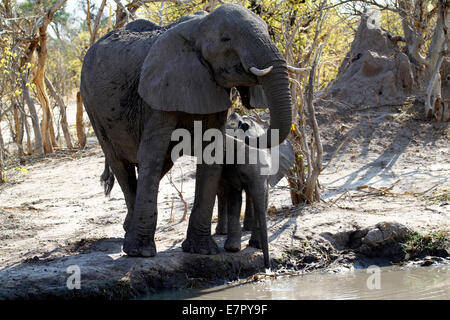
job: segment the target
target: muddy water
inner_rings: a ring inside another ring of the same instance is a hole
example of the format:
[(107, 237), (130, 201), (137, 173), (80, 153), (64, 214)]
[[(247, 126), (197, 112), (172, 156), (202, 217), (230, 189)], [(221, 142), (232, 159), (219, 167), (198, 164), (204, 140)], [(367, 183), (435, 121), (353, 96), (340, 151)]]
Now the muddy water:
[(450, 266), (432, 266), (430, 267), (398, 268), (387, 268), (360, 270), (338, 273), (313, 273), (297, 276), (286, 277), (245, 284), (230, 284), (202, 290), (190, 290), (154, 295), (146, 298), (155, 299), (243, 299), (273, 299), (277, 300), (300, 299), (403, 299), (407, 300), (414, 299), (450, 299)]

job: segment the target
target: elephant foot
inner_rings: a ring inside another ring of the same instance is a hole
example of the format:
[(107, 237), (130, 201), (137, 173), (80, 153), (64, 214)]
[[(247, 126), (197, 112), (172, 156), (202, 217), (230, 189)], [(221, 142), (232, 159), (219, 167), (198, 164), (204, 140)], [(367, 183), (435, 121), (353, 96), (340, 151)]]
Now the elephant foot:
[(262, 246), (260, 240), (254, 239), (250, 239), (249, 244), (249, 246), (254, 248), (261, 249), (262, 249)]
[(211, 236), (195, 237), (190, 236), (182, 244), (182, 251), (190, 253), (195, 253), (207, 255), (210, 255), (219, 253), (219, 249), (217, 245)]
[(146, 257), (152, 257), (156, 255), (156, 246), (153, 237), (147, 236), (139, 236), (134, 232), (127, 231), (125, 237), (123, 247), (123, 251), (129, 256), (135, 257), (139, 256)]
[(224, 249), (229, 252), (237, 252), (241, 250), (241, 243), (240, 238), (236, 239), (232, 239), (228, 238), (225, 243), (224, 245)]

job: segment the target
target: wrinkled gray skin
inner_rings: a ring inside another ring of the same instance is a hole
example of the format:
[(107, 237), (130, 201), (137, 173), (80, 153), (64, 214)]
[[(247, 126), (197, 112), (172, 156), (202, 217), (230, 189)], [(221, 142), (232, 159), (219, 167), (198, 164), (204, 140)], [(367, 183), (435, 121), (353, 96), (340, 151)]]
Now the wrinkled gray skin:
[[(130, 256), (153, 256), (157, 253), (154, 240), (157, 218), (157, 196), (160, 178), (173, 166), (170, 156), (172, 148), (179, 142), (171, 142), (172, 132), (178, 128), (187, 129), (193, 135), (194, 121), (201, 121), (203, 130), (214, 128), (224, 131), (227, 110), (231, 105), (229, 94), (232, 87), (236, 87), (240, 92), (246, 106), (250, 106), (254, 96), (264, 96), (271, 115), (271, 127), (267, 130), (268, 142), (273, 129), (279, 129), (279, 142), (283, 141), (289, 133), (291, 122), (291, 100), (286, 62), (278, 49), (270, 39), (266, 25), (260, 18), (241, 6), (225, 4), (209, 14), (202, 12), (183, 18), (178, 22), (162, 29), (152, 24), (148, 31), (142, 22), (109, 33), (96, 42), (87, 52), (83, 64), (81, 78), (81, 94), (87, 112), (111, 170), (102, 177), (109, 181), (111, 173), (115, 176), (124, 194), (128, 212), (124, 225), (126, 231), (123, 249)], [(221, 174), (222, 164), (197, 164), (195, 199), (185, 240), (182, 245), (183, 251), (204, 254), (216, 254), (219, 250), (211, 235), (211, 219), (216, 191)], [(258, 77), (249, 72), (250, 67), (266, 68), (272, 65), (273, 69), (268, 75)], [(137, 166), (139, 179), (135, 176)]]

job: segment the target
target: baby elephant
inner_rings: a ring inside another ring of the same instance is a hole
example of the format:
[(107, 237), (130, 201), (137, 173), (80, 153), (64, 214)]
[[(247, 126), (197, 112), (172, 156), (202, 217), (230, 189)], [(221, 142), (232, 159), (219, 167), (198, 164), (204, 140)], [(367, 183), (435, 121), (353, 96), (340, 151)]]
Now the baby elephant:
[[(228, 118), (226, 124), (226, 128), (235, 130), (240, 129), (245, 136), (257, 137), (265, 133), (263, 127), (247, 116), (242, 116), (233, 112)], [(221, 235), (226, 235), (228, 232), (227, 219), (226, 196), (224, 193), (224, 178), (223, 180), (219, 185), (217, 193), (218, 203), (218, 223), (216, 227), (216, 234)], [(253, 212), (254, 210), (252, 200), (250, 194), (246, 191), (246, 201), (245, 216), (243, 226), (243, 231), (251, 231), (253, 226)]]
[[(237, 149), (244, 148), (246, 156), (245, 164), (224, 164), (217, 194), (218, 198), (218, 224), (215, 233), (222, 234), (227, 233), (228, 236), (224, 246), (225, 250), (235, 252), (241, 250), (241, 238), (242, 230), (240, 222), (240, 215), (242, 203), (242, 190), (246, 191), (246, 209), (244, 223), (244, 228), (252, 231), (249, 245), (263, 250), (265, 267), (269, 269), (270, 265), (266, 220), (266, 214), (268, 202), (268, 190), (269, 184), (274, 185), (281, 179), (284, 173), (280, 176), (280, 171), (286, 172), (292, 164), (294, 155), (291, 144), (284, 144), (281, 154), (279, 171), (275, 174), (269, 175), (269, 167), (271, 163), (271, 156), (267, 150), (257, 150), (258, 160), (256, 164), (249, 164), (248, 160), (249, 152), (249, 147), (245, 145), (243, 141), (237, 140)], [(245, 135), (258, 136), (264, 131), (262, 127), (248, 117), (242, 117), (234, 113), (228, 117), (227, 128), (244, 130)], [(283, 159), (283, 153), (287, 153), (289, 160)]]

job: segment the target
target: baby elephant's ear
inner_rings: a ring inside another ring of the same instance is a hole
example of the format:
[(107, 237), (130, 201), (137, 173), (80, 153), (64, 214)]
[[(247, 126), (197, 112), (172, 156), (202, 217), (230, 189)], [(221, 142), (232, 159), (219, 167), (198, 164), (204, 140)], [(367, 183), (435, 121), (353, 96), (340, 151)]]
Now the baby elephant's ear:
[(289, 140), (285, 139), (279, 146), (279, 168), (277, 172), (269, 177), (268, 181), (270, 186), (273, 187), (284, 177), (289, 170), (294, 164), (295, 160), (295, 153), (292, 145)]
[(189, 35), (196, 27), (201, 17), (195, 17), (187, 21), (181, 23), (167, 31), (158, 38), (151, 48), (142, 66), (138, 90), (140, 95), (152, 108), (165, 111), (180, 111), (192, 114), (209, 114), (227, 110), (231, 105), (229, 94), (226, 89), (218, 85), (215, 81), (212, 73), (206, 61), (204, 61), (200, 51), (195, 48), (195, 43), (189, 39)]

